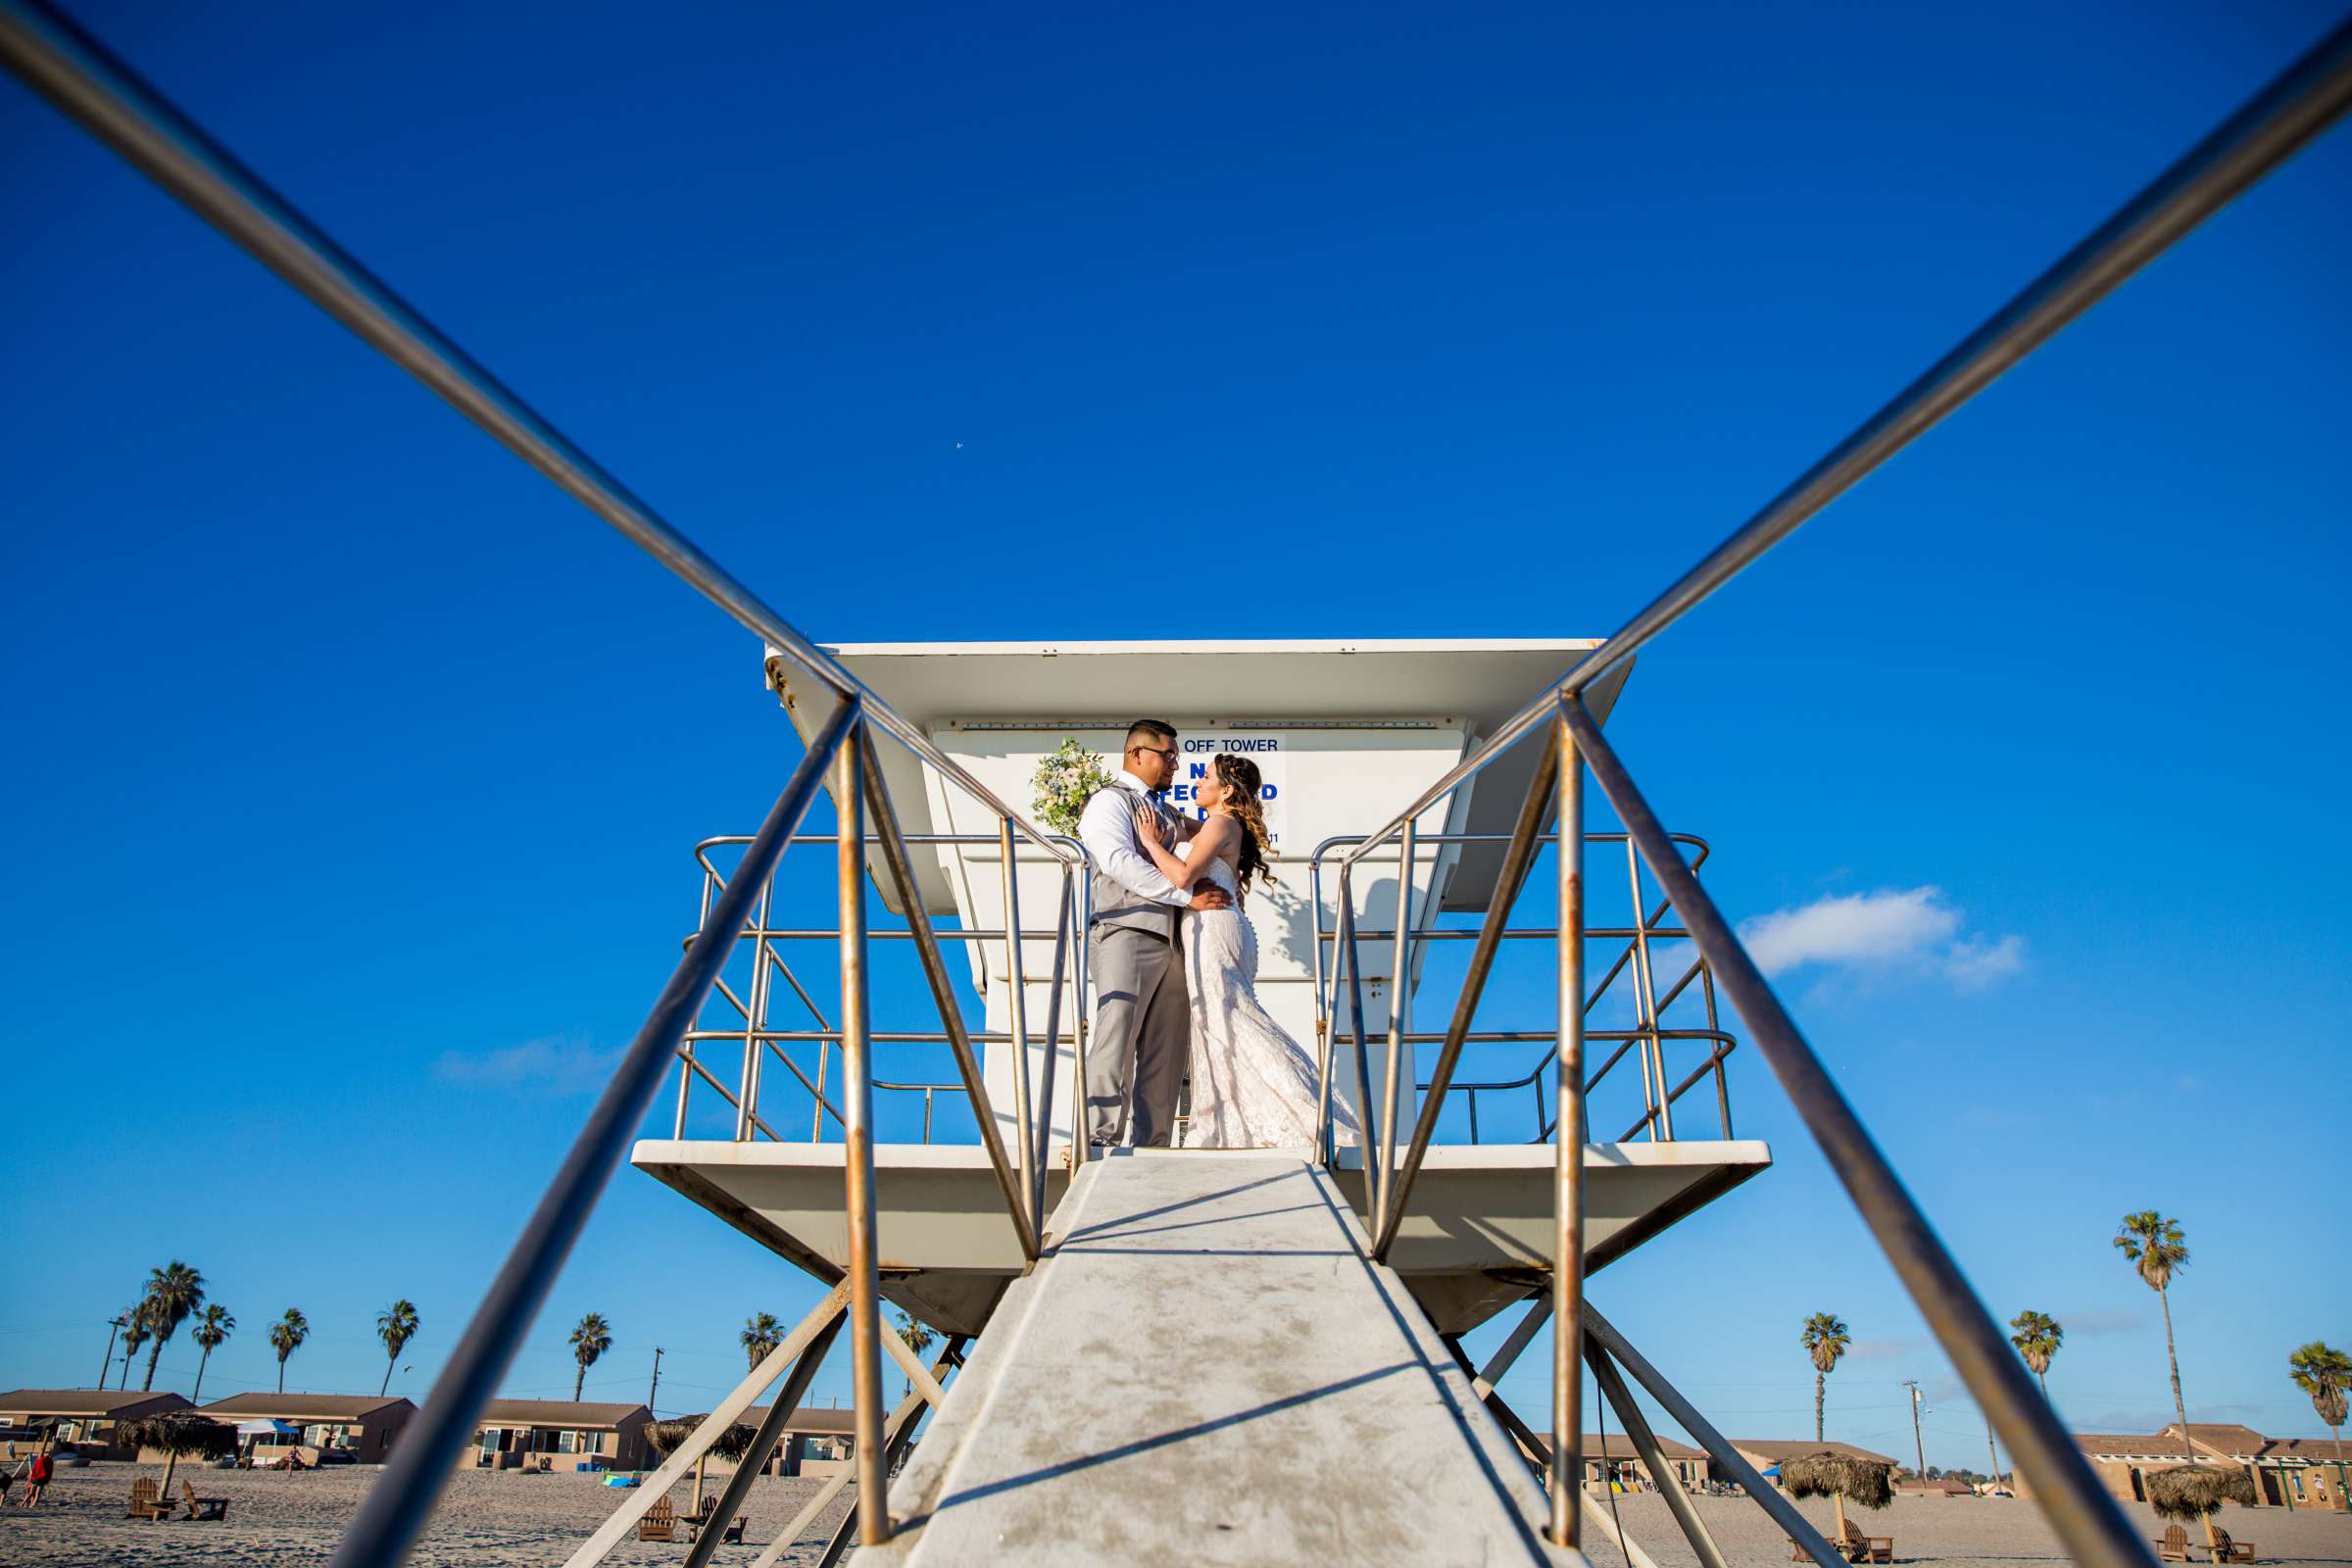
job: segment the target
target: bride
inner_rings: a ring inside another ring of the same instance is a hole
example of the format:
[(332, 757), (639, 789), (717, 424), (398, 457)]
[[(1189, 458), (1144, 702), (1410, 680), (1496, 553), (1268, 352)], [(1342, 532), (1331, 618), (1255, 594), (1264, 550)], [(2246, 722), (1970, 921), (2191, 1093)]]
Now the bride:
[[(1272, 855), (1260, 802), (1260, 771), (1244, 755), (1220, 754), (1194, 793), (1206, 817), (1171, 854), (1161, 819), (1148, 808), (1136, 811), (1138, 841), (1162, 874), (1181, 889), (1206, 878), (1234, 897), (1234, 907), (1184, 912), (1183, 955), (1191, 1005), (1191, 1102), (1187, 1147), (1312, 1149), (1316, 1137), (1318, 1078), (1315, 1062), (1273, 1019), (1254, 995), (1258, 956), (1256, 932), (1241, 906), (1252, 882), (1266, 876)], [(1331, 1111), (1343, 1142), (1353, 1143), (1354, 1117), (1336, 1098)]]

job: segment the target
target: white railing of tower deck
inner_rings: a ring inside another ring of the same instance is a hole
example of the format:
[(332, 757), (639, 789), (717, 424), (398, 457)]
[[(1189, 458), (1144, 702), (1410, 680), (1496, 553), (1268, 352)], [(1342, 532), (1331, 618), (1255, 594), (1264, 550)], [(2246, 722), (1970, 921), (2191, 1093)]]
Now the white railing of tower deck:
[[(1342, 861), (1344, 889), (1353, 867), (1394, 840), (1410, 861), (1416, 823), (1515, 744), (1537, 743), (1544, 758), (1510, 839), (1412, 1138), (1400, 1152), (1393, 1117), (1374, 1138), (1372, 1251), (1385, 1254), (1428, 1149), (1485, 980), (1548, 815), (1555, 819), (1558, 960), (1554, 1267), (1549, 1298), (1479, 1374), (1483, 1392), (1548, 1316), (1554, 1332), (1551, 1535), (1573, 1546), (1579, 1531), (1580, 1353), (1592, 1364), (1605, 1397), (1624, 1367), (1742, 1480), (1827, 1568), (1837, 1559), (1680, 1395), (1583, 1300), (1584, 779), (1589, 770), (2074, 1558), (2103, 1568), (2149, 1558), (1940, 1243), (1603, 737), (1581, 696), (1592, 683), (2328, 126), (2352, 105), (2352, 22), (2342, 24)], [(996, 815), (1007, 864), (1016, 834), (1072, 869), (1077, 863), (609, 473), (223, 148), (53, 6), (0, 0), (0, 64), (757, 634), (838, 698), (557, 1173), (418, 1416), (335, 1554), (336, 1564), (403, 1561), (451, 1473), (447, 1459), (470, 1434), (819, 786), (830, 783), (839, 828), (842, 1112), (848, 1149), (849, 1276), (760, 1370), (790, 1395), (845, 1322), (853, 1341), (858, 1537), (886, 1541), (885, 1463), (911, 1426), (885, 1422), (878, 1365), (885, 1352), (907, 1366), (928, 1398), (954, 1358), (923, 1368), (896, 1336), (879, 1329), (872, 1202), (871, 1064), (863, 900), (865, 813), (904, 898), (964, 1084), (1025, 1255), (1035, 1257), (1038, 1232), (1028, 1196), (986, 1113), (984, 1089), (877, 765), (877, 738), (888, 736)], [(706, 1446), (758, 1396), (760, 1372), (711, 1413), (696, 1440)], [(1403, 1007), (1392, 1007), (1385, 1104), (1397, 1104)], [(1362, 974), (1347, 895), (1340, 898), (1341, 961)], [(1391, 973), (1402, 977), (1415, 940), (1409, 918), (1395, 925)], [(1691, 1543), (1709, 1568), (1722, 1561), (1701, 1528)], [(1007, 910), (1009, 959), (1017, 965), (1018, 912)], [(707, 1562), (717, 1533), (697, 1542), (689, 1564)]]

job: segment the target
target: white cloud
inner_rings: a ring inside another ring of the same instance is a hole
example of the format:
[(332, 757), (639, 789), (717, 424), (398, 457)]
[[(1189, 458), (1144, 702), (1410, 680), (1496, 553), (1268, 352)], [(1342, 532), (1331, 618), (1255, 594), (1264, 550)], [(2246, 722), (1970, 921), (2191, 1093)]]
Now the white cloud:
[(434, 1063), (434, 1075), (447, 1082), (483, 1087), (537, 1091), (561, 1095), (579, 1094), (601, 1089), (617, 1065), (620, 1051), (598, 1049), (585, 1040), (562, 1037), (545, 1037), (482, 1054), (444, 1053)]
[(1938, 887), (1932, 886), (1834, 895), (1750, 919), (1740, 926), (1740, 936), (1754, 960), (1770, 976), (1807, 965), (1840, 966), (1865, 972), (1932, 976), (1963, 989), (1983, 989), (2019, 971), (2025, 962), (2025, 940), (2016, 934), (1994, 936), (1962, 930), (1963, 911), (1949, 904)]
[(1964, 989), (1979, 989), (2013, 975), (2023, 967), (2025, 956), (2023, 937), (2007, 933), (1995, 940), (1973, 935), (1950, 944), (1937, 962), (1937, 966), (1954, 984)]

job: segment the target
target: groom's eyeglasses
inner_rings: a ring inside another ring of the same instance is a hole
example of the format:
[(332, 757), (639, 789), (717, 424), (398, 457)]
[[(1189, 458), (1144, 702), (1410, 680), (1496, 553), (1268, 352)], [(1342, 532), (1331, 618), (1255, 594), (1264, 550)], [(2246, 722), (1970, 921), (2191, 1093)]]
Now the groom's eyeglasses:
[(1174, 749), (1163, 749), (1147, 746), (1140, 745), (1130, 748), (1131, 753), (1140, 752), (1158, 756), (1167, 760), (1173, 760), (1177, 755)]

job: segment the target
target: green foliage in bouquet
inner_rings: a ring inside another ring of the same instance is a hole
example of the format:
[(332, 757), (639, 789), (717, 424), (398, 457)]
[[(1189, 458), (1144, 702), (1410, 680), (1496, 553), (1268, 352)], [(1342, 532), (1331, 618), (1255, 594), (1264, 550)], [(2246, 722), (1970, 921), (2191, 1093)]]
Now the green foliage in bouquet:
[(1075, 836), (1086, 802), (1095, 793), (1112, 783), (1114, 777), (1104, 758), (1090, 751), (1073, 736), (1041, 759), (1033, 778), (1035, 790), (1033, 812), (1035, 820), (1050, 832)]

